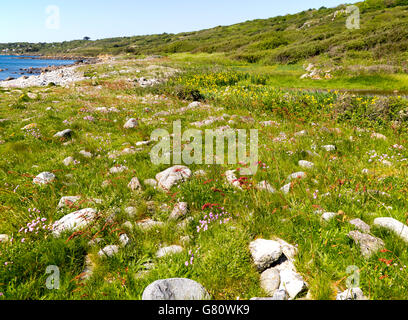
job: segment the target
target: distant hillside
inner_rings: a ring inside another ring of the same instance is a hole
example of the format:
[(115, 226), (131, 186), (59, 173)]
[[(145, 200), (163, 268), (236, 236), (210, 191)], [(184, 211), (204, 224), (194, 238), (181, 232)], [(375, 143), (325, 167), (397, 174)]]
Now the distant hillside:
[(276, 17), (263, 20), (255, 20), (228, 26), (220, 26), (210, 29), (193, 32), (115, 38), (92, 41), (82, 40), (48, 44), (43, 43), (35, 44), (24, 43), (0, 44), (0, 51), (7, 49), (20, 53), (43, 54), (61, 54), (94, 56), (102, 54), (114, 54), (129, 53), (133, 55), (160, 54), (169, 54), (183, 52), (225, 53), (227, 57), (248, 62), (255, 62), (267, 64), (291, 64), (301, 62), (312, 57), (337, 63), (387, 64), (406, 66), (408, 58), (408, 0), (368, 0), (355, 4), (360, 8), (361, 18), (361, 29), (350, 30), (345, 27), (347, 16), (344, 10), (346, 5), (330, 8), (310, 9), (297, 14)]

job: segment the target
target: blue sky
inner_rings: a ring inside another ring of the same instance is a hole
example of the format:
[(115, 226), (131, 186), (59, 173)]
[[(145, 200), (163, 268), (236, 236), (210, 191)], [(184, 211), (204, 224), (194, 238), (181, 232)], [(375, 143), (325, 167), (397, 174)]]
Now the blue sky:
[[(25, 0), (15, 1), (1, 0), (0, 10), (0, 43), (21, 41), (36, 42), (48, 42), (81, 39), (86, 36), (96, 39), (111, 37), (153, 34), (166, 32), (171, 33), (199, 30), (220, 25), (228, 25), (249, 20), (267, 18), (324, 6), (333, 7), (345, 2), (345, 0), (230, 0)], [(53, 23), (51, 15), (47, 13), (46, 8), (51, 5), (56, 5), (59, 9), (60, 20), (58, 29), (47, 28), (47, 21)], [(357, 1), (348, 0), (349, 4)]]

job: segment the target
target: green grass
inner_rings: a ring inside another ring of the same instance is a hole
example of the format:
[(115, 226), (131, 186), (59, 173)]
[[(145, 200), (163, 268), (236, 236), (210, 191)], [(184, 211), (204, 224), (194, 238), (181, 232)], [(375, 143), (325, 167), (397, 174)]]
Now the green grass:
[[(115, 63), (82, 67), (86, 74), (98, 77), (77, 84), (71, 88), (60, 87), (0, 90), (0, 118), (10, 119), (0, 123), (0, 155), (0, 231), (13, 237), (13, 243), (0, 243), (0, 299), (140, 299), (146, 286), (157, 279), (173, 277), (187, 277), (202, 283), (214, 299), (246, 299), (264, 295), (259, 283), (259, 274), (252, 263), (248, 245), (256, 238), (280, 238), (299, 247), (295, 265), (307, 282), (313, 299), (333, 299), (337, 289), (346, 289), (347, 266), (356, 265), (360, 269), (362, 290), (371, 299), (406, 299), (408, 254), (405, 243), (391, 233), (373, 228), (373, 234), (383, 239), (389, 252), (380, 252), (367, 260), (362, 257), (359, 249), (346, 235), (353, 228), (347, 221), (358, 217), (371, 225), (375, 217), (391, 216), (406, 224), (407, 151), (393, 148), (395, 144), (406, 145), (406, 122), (399, 112), (408, 108), (408, 101), (399, 97), (385, 98), (351, 96), (338, 93), (313, 93), (278, 89), (286, 86), (311, 88), (315, 82), (303, 82), (289, 74), (301, 72), (300, 66), (261, 66), (231, 62), (220, 55), (217, 66), (205, 64), (212, 60), (212, 55), (176, 54), (170, 58), (144, 62), (120, 58)], [(151, 164), (149, 153), (152, 146), (146, 146), (135, 154), (109, 158), (109, 154), (148, 139), (155, 128), (163, 128), (172, 133), (172, 122), (181, 118), (183, 129), (192, 128), (191, 122), (225, 114), (254, 117), (254, 123), (220, 121), (209, 127), (214, 128), (228, 124), (235, 128), (259, 128), (259, 160), (266, 166), (249, 179), (249, 187), (241, 192), (227, 184), (222, 175), (229, 169), (237, 169), (239, 165), (190, 165), (191, 171), (206, 170), (207, 177), (194, 177), (165, 194), (143, 183), (169, 166)], [(83, 200), (101, 199), (103, 203), (81, 202), (78, 208), (95, 207), (101, 217), (79, 234), (67, 233), (57, 240), (44, 230), (37, 235), (18, 231), (38, 215), (51, 223), (76, 209), (56, 210), (59, 198), (69, 195), (81, 195)], [(125, 79), (151, 75), (148, 64), (160, 64), (177, 68), (183, 72), (170, 78), (166, 83), (152, 88), (141, 89)], [(290, 173), (304, 170), (297, 165), (300, 159), (316, 163), (304, 180), (296, 181), (289, 195), (257, 191), (250, 186), (266, 179), (278, 191)], [(201, 209), (205, 203), (220, 203), (233, 218), (228, 223), (211, 225), (208, 231), (197, 233), (196, 227), (210, 209)], [(188, 97), (194, 90), (216, 110), (195, 110), (154, 118), (153, 114), (160, 111), (176, 110), (189, 104), (178, 97)], [(191, 221), (182, 228), (159, 208), (165, 203), (171, 208), (181, 200), (189, 203)], [(392, 79), (398, 83), (406, 82), (406, 76), (387, 76), (383, 78), (361, 78), (348, 84), (353, 89), (366, 82), (366, 89), (382, 87), (392, 90)], [(119, 234), (127, 232), (131, 242), (114, 257), (102, 260), (96, 256), (100, 248), (109, 244), (119, 244)], [(48, 290), (45, 286), (48, 265), (57, 265), (61, 273), (60, 290)], [(133, 224), (146, 218), (162, 221), (165, 225), (148, 231), (122, 226), (127, 220)], [(91, 254), (96, 267), (91, 279), (82, 283), (76, 278), (84, 270), (86, 254)], [(174, 244), (183, 245), (182, 253), (159, 259), (154, 255), (159, 247)], [(44, 171), (55, 172), (56, 181), (42, 188), (32, 183), (33, 177)], [(394, 157), (392, 168), (375, 161), (369, 162), (371, 150)], [(342, 213), (329, 223), (322, 223), (314, 212), (317, 208)], [(74, 130), (71, 144), (52, 138), (55, 133), (66, 128)], [(136, 175), (144, 186), (141, 193), (131, 192), (126, 185)], [(123, 130), (123, 125), (130, 116), (141, 120), (141, 125), (133, 130)], [(41, 136), (36, 138), (20, 128), (35, 122)], [(109, 168), (118, 164), (126, 165), (130, 170), (114, 175), (108, 175)], [(388, 192), (390, 197), (364, 194), (365, 188)], [(91, 110), (98, 107), (115, 107), (120, 111), (106, 114)], [(65, 167), (61, 161), (71, 155), (81, 163)], [(331, 88), (348, 83), (344, 80), (322, 81)], [(382, 133), (389, 138), (385, 141), (369, 138), (373, 131)], [(137, 276), (147, 262), (154, 262), (154, 268), (147, 273)], [(185, 266), (190, 250), (197, 251), (193, 265)], [(334, 143), (338, 149), (332, 153), (325, 152), (320, 146)], [(276, 120), (280, 126), (262, 127), (259, 121)], [(87, 242), (95, 237), (104, 239), (97, 247), (90, 247)], [(138, 210), (133, 218), (123, 210), (131, 205)], [(312, 157), (306, 153), (314, 144), (320, 157)], [(143, 104), (142, 97), (151, 98), (152, 94), (165, 96)], [(82, 149), (94, 154), (90, 160), (79, 155)], [(307, 129), (308, 136), (294, 137), (293, 133)], [(288, 136), (281, 141), (273, 141), (282, 131)], [(39, 94), (36, 99), (27, 98), (28, 91)], [(109, 73), (129, 68), (130, 73)], [(190, 236), (190, 242), (182, 243), (182, 236)], [(370, 132), (358, 132), (357, 127), (367, 128)], [(106, 188), (101, 185), (106, 179), (111, 183)], [(381, 259), (393, 260), (389, 267)], [(92, 116), (94, 121), (84, 120), (85, 116)], [(321, 127), (341, 129), (323, 131)], [(40, 213), (29, 213), (35, 207)], [(368, 167), (370, 174), (361, 174)]]

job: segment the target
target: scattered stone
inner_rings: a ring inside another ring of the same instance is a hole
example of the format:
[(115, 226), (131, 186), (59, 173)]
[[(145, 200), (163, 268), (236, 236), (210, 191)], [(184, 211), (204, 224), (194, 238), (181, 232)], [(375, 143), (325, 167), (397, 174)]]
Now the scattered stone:
[(259, 271), (263, 271), (271, 266), (275, 262), (279, 259), (282, 254), (281, 246), (279, 242), (272, 240), (258, 239), (251, 242), (249, 246), (250, 251), (253, 259), (256, 266)]
[(280, 285), (280, 276), (279, 271), (273, 268), (271, 268), (262, 272), (260, 279), (260, 283), (262, 288), (269, 296), (273, 296), (276, 290), (278, 290)]
[(126, 123), (125, 122), (124, 129), (130, 129), (138, 127), (138, 125), (139, 125), (137, 120), (133, 118), (129, 119)]
[(135, 178), (132, 178), (128, 185), (128, 189), (129, 188), (133, 191), (139, 191), (143, 188), (142, 187), (137, 177), (133, 177)]
[(160, 249), (156, 252), (156, 256), (157, 258), (161, 258), (168, 255), (175, 254), (179, 253), (183, 251), (183, 248), (180, 246), (176, 245), (172, 245), (172, 246), (165, 247)]
[(97, 215), (97, 211), (91, 208), (87, 208), (69, 214), (57, 221), (53, 225), (53, 232), (54, 236), (59, 236), (65, 231), (76, 231), (88, 225), (95, 219)]
[(288, 194), (290, 191), (291, 187), (291, 183), (289, 183), (285, 185), (280, 189), (284, 194)]
[(183, 217), (187, 214), (188, 208), (188, 203), (186, 202), (180, 202), (176, 204), (170, 216), (170, 219), (175, 220), (179, 219), (179, 218)]
[(119, 251), (119, 246), (115, 245), (109, 245), (105, 247), (98, 252), (98, 256), (102, 258), (107, 257), (111, 257), (118, 253)]
[(180, 165), (176, 165), (176, 166), (171, 167), (162, 172), (161, 172), (156, 175), (156, 179), (158, 183), (159, 188), (165, 191), (169, 191), (173, 185), (174, 185), (179, 182), (182, 182), (191, 177), (192, 173), (190, 169), (188, 167)]
[(145, 181), (144, 179), (144, 184), (152, 187), (156, 187), (158, 183), (157, 182), (156, 180), (152, 179), (146, 179)]
[(69, 207), (73, 204), (77, 202), (81, 199), (81, 196), (64, 196), (66, 197), (62, 197), (59, 202), (57, 208), (59, 209), (63, 208), (67, 206)]
[(114, 174), (121, 173), (128, 170), (128, 168), (127, 167), (122, 165), (118, 165), (118, 166), (113, 167), (109, 169), (110, 174)]
[(195, 171), (193, 175), (196, 177), (201, 177), (206, 176), (206, 172), (203, 170), (197, 170), (199, 171)]
[(203, 286), (197, 282), (186, 278), (173, 278), (167, 279), (158, 280), (150, 284), (144, 291), (142, 296), (142, 300), (209, 300), (210, 296)]
[(290, 180), (297, 179), (301, 179), (306, 178), (307, 174), (304, 172), (297, 172), (295, 173), (294, 173), (288, 176), (287, 180), (292, 181)]
[(293, 261), (293, 260), (295, 256), (298, 252), (298, 249), (294, 246), (281, 239), (277, 238), (279, 239), (275, 239), (281, 246), (282, 251), (286, 258), (290, 260), (288, 261)]
[(119, 237), (119, 240), (123, 248), (124, 247), (130, 242), (129, 236), (128, 238), (127, 234), (123, 233), (125, 234), (121, 234)]
[(122, 226), (122, 227), (126, 229), (131, 230), (133, 229), (133, 224), (129, 221), (127, 221), (123, 223)]
[(321, 219), (327, 221), (328, 221), (332, 219), (336, 216), (337, 216), (337, 213), (331, 212), (326, 212), (322, 214)]
[(307, 169), (312, 169), (314, 167), (314, 163), (308, 161), (302, 160), (301, 159), (298, 163), (300, 167), (309, 168)]
[(324, 145), (326, 146), (322, 146), (322, 148), (329, 152), (331, 151), (335, 151), (336, 149), (337, 148), (333, 145)]
[(354, 219), (348, 222), (356, 227), (356, 228), (365, 233), (369, 233), (370, 231), (370, 226), (367, 224), (362, 220), (358, 218), (356, 219)]
[(379, 250), (383, 248), (385, 246), (384, 242), (380, 239), (375, 237), (368, 234), (362, 233), (356, 230), (354, 231), (349, 232), (348, 237), (352, 239), (358, 244), (360, 245), (361, 252), (362, 254), (365, 258), (369, 258)]
[(55, 138), (68, 138), (72, 136), (73, 131), (71, 129), (67, 129), (62, 131), (61, 131), (55, 134), (54, 137)]
[(142, 230), (146, 231), (151, 229), (155, 227), (161, 227), (165, 224), (162, 222), (155, 221), (151, 219), (147, 219), (142, 221), (141, 221), (137, 223), (137, 227), (138, 225)]
[(257, 184), (257, 189), (261, 190), (265, 190), (271, 193), (275, 193), (277, 191), (266, 181), (261, 181), (261, 182)]
[(285, 269), (281, 271), (280, 272), (280, 277), (281, 281), (279, 290), (280, 289), (286, 290), (286, 291), (291, 299), (293, 299), (306, 289), (307, 289), (307, 286), (303, 279), (303, 277), (294, 271), (290, 269)]
[(235, 171), (237, 170), (229, 170), (225, 172), (226, 179), (228, 183), (239, 189), (242, 189), (238, 180), (235, 174)]
[(68, 166), (73, 163), (75, 162), (73, 161), (75, 161), (73, 157), (68, 157), (63, 160), (63, 164), (66, 166)]
[(0, 243), (3, 242), (8, 242), (9, 240), (9, 236), (6, 234), (0, 234)]
[(294, 133), (294, 136), (301, 137), (301, 136), (305, 136), (307, 135), (307, 131), (305, 130), (304, 130)]
[(55, 175), (49, 172), (42, 172), (33, 179), (33, 183), (39, 185), (47, 184), (53, 182), (55, 179), (56, 178)]
[(372, 133), (371, 138), (379, 139), (383, 140), (387, 140), (387, 137), (385, 135), (378, 133)]
[(394, 232), (395, 233), (402, 239), (406, 242), (408, 242), (408, 227), (399, 221), (395, 219), (388, 217), (383, 217), (381, 218), (376, 218), (374, 221), (374, 225), (380, 227), (387, 229)]
[(349, 289), (348, 289), (343, 292), (337, 294), (336, 300), (368, 300), (368, 298), (364, 296), (364, 295), (361, 289), (359, 288), (351, 288)]
[(127, 207), (126, 209), (125, 207), (125, 212), (131, 217), (135, 216), (137, 212), (137, 209), (134, 207)]
[(78, 153), (81, 154), (83, 157), (88, 158), (92, 158), (93, 154), (92, 156), (92, 153), (86, 151), (86, 150), (82, 150)]

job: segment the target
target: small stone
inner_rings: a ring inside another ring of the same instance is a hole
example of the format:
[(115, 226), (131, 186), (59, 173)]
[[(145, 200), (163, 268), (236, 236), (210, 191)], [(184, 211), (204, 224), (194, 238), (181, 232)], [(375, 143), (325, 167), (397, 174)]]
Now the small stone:
[(118, 253), (119, 251), (119, 247), (116, 245), (109, 245), (105, 247), (98, 252), (99, 257), (103, 258), (106, 257), (111, 257)]
[(120, 165), (118, 166), (117, 166), (110, 168), (110, 171), (109, 169), (110, 174), (114, 174), (121, 173), (128, 170), (128, 168), (126, 166)]
[(53, 232), (54, 236), (60, 236), (62, 232), (67, 231), (76, 231), (87, 226), (95, 219), (97, 215), (97, 211), (91, 208), (87, 208), (69, 214), (57, 221), (53, 225)]
[(157, 185), (157, 181), (153, 179), (146, 179), (145, 181), (144, 179), (144, 184), (152, 187), (156, 187)]
[(349, 223), (353, 225), (358, 229), (363, 232), (367, 233), (370, 232), (370, 226), (367, 224), (362, 220), (358, 218), (356, 219), (350, 220)]
[(306, 178), (307, 174), (304, 172), (297, 172), (295, 173), (294, 173), (290, 175), (289, 175), (287, 179), (290, 181), (294, 179), (301, 179)]
[(257, 189), (259, 190), (263, 190), (267, 191), (271, 193), (275, 193), (277, 191), (266, 181), (261, 181), (261, 182), (257, 184)]
[(304, 291), (307, 287), (306, 283), (304, 282), (303, 277), (294, 271), (290, 269), (286, 269), (281, 271), (280, 272), (281, 283), (279, 289), (285, 289), (288, 294), (291, 299), (295, 299), (297, 295)]
[(68, 166), (73, 163), (75, 162), (73, 161), (75, 161), (73, 157), (68, 157), (63, 160), (63, 164), (66, 166)]
[(197, 170), (199, 171), (195, 171), (193, 175), (196, 177), (201, 177), (206, 176), (206, 172), (203, 170)]
[(179, 253), (183, 251), (183, 248), (180, 246), (176, 245), (172, 245), (172, 246), (165, 247), (160, 249), (156, 252), (156, 257), (160, 258), (165, 257), (165, 256)]
[(260, 278), (260, 283), (262, 288), (269, 296), (273, 296), (276, 290), (279, 288), (280, 284), (280, 277), (279, 273), (276, 269), (272, 268), (263, 271)]
[(6, 234), (0, 234), (0, 243), (3, 242), (8, 242), (9, 240), (9, 236)]
[(235, 170), (229, 170), (225, 172), (225, 176), (228, 183), (239, 189), (242, 189), (238, 180), (235, 174)]
[(374, 138), (382, 140), (387, 140), (387, 137), (385, 135), (378, 133), (372, 133), (371, 138)]
[(180, 165), (176, 165), (167, 169), (162, 172), (161, 172), (156, 175), (156, 180), (158, 181), (158, 185), (161, 190), (165, 191), (169, 191), (173, 185), (174, 185), (179, 182), (182, 182), (191, 177), (192, 173), (190, 169), (188, 167)]
[(130, 119), (125, 123), (124, 128), (125, 129), (130, 129), (138, 127), (138, 121), (136, 119), (132, 118)]
[(362, 174), (369, 174), (370, 173), (369, 169), (363, 169), (362, 172)]
[(251, 242), (249, 246), (250, 251), (253, 259), (258, 271), (263, 271), (271, 266), (275, 262), (279, 259), (282, 254), (281, 246), (279, 242), (272, 240), (258, 239)]
[(300, 167), (302, 167), (310, 169), (314, 167), (314, 163), (308, 161), (302, 160), (301, 159), (298, 163)]
[(62, 131), (61, 131), (55, 134), (54, 137), (55, 138), (68, 138), (72, 136), (73, 131), (71, 129), (67, 129)]
[(73, 204), (77, 202), (81, 199), (81, 196), (64, 196), (66, 197), (62, 197), (59, 202), (57, 208), (59, 209), (63, 208), (67, 206), (69, 207)]
[(290, 191), (291, 187), (291, 183), (289, 183), (285, 185), (280, 189), (284, 194), (288, 194)]
[(162, 222), (155, 221), (151, 219), (147, 219), (142, 221), (141, 221), (137, 223), (137, 227), (138, 225), (142, 230), (147, 231), (155, 227), (161, 227), (165, 224)]
[(176, 204), (170, 216), (170, 219), (176, 220), (186, 215), (188, 210), (188, 203), (186, 202), (180, 202)]
[(363, 233), (359, 231), (352, 231), (348, 233), (348, 237), (352, 239), (358, 244), (360, 245), (361, 252), (362, 254), (365, 258), (369, 258), (379, 250), (383, 248), (385, 246), (384, 242), (380, 239), (370, 235)]
[(408, 227), (399, 221), (395, 219), (388, 217), (384, 217), (380, 218), (376, 218), (374, 221), (374, 225), (380, 227), (387, 229), (394, 232), (399, 237), (406, 242), (408, 242)]
[(135, 216), (137, 212), (137, 209), (134, 207), (127, 207), (126, 209), (125, 207), (125, 212), (131, 217)]
[(123, 248), (124, 247), (130, 242), (129, 236), (128, 238), (127, 234), (122, 234), (119, 236), (119, 240)]
[(123, 223), (122, 226), (122, 227), (126, 229), (131, 230), (133, 229), (133, 224), (129, 221), (127, 221)]
[(43, 172), (38, 175), (33, 179), (33, 183), (39, 185), (47, 184), (53, 182), (55, 179), (55, 175), (49, 172)]
[(203, 286), (197, 282), (186, 278), (174, 278), (170, 279), (166, 279), (158, 280), (150, 284), (144, 291), (142, 296), (142, 300), (209, 300), (210, 296)]
[(361, 289), (359, 288), (350, 288), (341, 293), (337, 294), (336, 300), (368, 300), (368, 298), (364, 296), (364, 295)]
[(135, 178), (132, 178), (128, 185), (128, 189), (129, 188), (133, 191), (139, 191), (143, 188), (142, 187), (137, 177), (133, 177)]
[(335, 151), (336, 149), (337, 148), (333, 145), (324, 145), (326, 146), (322, 146), (322, 148), (329, 152), (331, 151)]
[(88, 158), (92, 158), (93, 154), (92, 156), (92, 153), (86, 151), (86, 150), (82, 150), (78, 153), (81, 154), (83, 157)]

